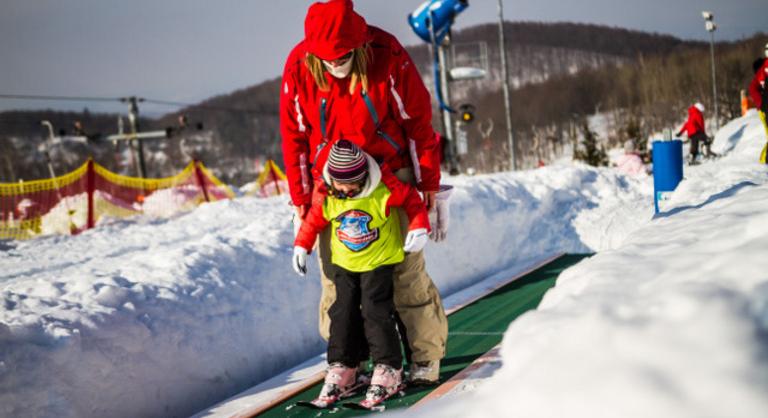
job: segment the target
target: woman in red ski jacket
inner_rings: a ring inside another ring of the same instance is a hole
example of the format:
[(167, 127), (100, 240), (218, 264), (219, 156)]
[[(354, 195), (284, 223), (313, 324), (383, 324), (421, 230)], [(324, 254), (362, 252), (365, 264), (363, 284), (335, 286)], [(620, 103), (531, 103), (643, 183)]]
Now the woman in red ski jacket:
[[(292, 201), (297, 207), (309, 205), (311, 200), (312, 179), (317, 178), (328, 154), (327, 144), (342, 137), (351, 140), (380, 162), (385, 162), (394, 170), (413, 166), (413, 160), (418, 161), (417, 188), (424, 192), (435, 192), (439, 189), (440, 169), (438, 141), (431, 125), (432, 111), (430, 96), (412, 60), (394, 36), (378, 28), (366, 25), (362, 17), (355, 19), (350, 5), (347, 11), (345, 5), (349, 1), (334, 0), (314, 5), (325, 6), (321, 13), (309, 13), (305, 25), (306, 38), (291, 51), (284, 70), (280, 106), (281, 128), (284, 156)], [(321, 61), (345, 56), (350, 50), (354, 54), (347, 60), (353, 65), (365, 66), (365, 77), (348, 76), (340, 79), (323, 70)], [(327, 14), (337, 14), (342, 24), (338, 26), (328, 24)]]
[[(304, 219), (312, 203), (312, 191), (321, 174), (332, 144), (342, 138), (352, 141), (378, 162), (391, 169), (401, 181), (412, 184), (423, 193), (428, 211), (434, 207), (440, 180), (439, 144), (431, 123), (432, 116), (430, 96), (411, 58), (394, 36), (365, 22), (364, 18), (355, 12), (351, 0), (330, 0), (310, 5), (305, 21), (305, 39), (293, 48), (285, 64), (280, 93), (280, 120), (284, 159), (291, 198), (300, 219)], [(438, 291), (426, 272), (423, 251), (408, 253), (405, 259), (396, 269), (393, 282), (395, 306), (412, 355), (411, 380), (433, 383), (437, 381), (440, 358), (444, 357), (447, 334), (447, 322)], [(335, 299), (335, 290), (326, 268), (321, 268), (322, 295), (320, 305), (320, 332), (327, 340), (329, 325), (327, 311)], [(329, 265), (329, 233), (320, 236), (318, 253), (321, 265)], [(441, 230), (439, 219), (434, 229)], [(401, 212), (400, 220), (408, 218)]]

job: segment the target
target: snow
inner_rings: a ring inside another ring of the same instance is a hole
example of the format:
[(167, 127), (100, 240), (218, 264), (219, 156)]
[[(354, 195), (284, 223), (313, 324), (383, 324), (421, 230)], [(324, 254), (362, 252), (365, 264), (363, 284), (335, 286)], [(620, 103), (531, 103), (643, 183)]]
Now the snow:
[(755, 112), (720, 129), (714, 143), (716, 152), (732, 152), (714, 163), (686, 168), (685, 178), (660, 216), (629, 233), (620, 245), (604, 250), (564, 272), (536, 311), (529, 312), (510, 325), (501, 348), (502, 367), (471, 390), (400, 415), (409, 416), (473, 417), (507, 416), (512, 408), (516, 416), (535, 417), (567, 416), (572, 417), (763, 417), (768, 409), (768, 362), (766, 338), (768, 330), (768, 260), (763, 253), (768, 246), (768, 213), (763, 209), (768, 199), (768, 172), (755, 162), (765, 139)]
[[(501, 348), (501, 366), (479, 374), (461, 393), (408, 413), (427, 416), (507, 416), (511, 404), (521, 416), (759, 416), (768, 409), (768, 373), (765, 336), (768, 326), (768, 288), (764, 252), (768, 245), (768, 216), (762, 207), (768, 196), (766, 169), (756, 163), (763, 135), (755, 112), (720, 129), (713, 150), (728, 154), (713, 162), (686, 168), (684, 181), (654, 219), (651, 178), (629, 178), (611, 169), (561, 163), (530, 171), (448, 179), (455, 187), (451, 209), (452, 226), (446, 242), (426, 247), (428, 269), (444, 297), (527, 263), (560, 252), (598, 252), (562, 274), (537, 311), (531, 311), (510, 325)], [(316, 330), (319, 289), (317, 263), (311, 260), (308, 277), (302, 280), (291, 271), (291, 211), (285, 196), (263, 199), (248, 197), (206, 204), (193, 211), (169, 220), (146, 218), (110, 222), (77, 236), (52, 236), (24, 242), (2, 243), (0, 258), (0, 416), (116, 417), (187, 416), (319, 355), (325, 347)]]

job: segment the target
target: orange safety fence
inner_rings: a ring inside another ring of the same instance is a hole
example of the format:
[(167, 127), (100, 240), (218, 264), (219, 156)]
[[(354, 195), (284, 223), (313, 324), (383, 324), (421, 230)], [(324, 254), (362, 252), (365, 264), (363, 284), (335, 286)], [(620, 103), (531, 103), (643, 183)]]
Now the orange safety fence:
[(162, 218), (190, 210), (203, 202), (235, 198), (232, 190), (221, 182), (199, 161), (193, 161), (183, 170), (175, 176), (156, 179), (145, 179), (125, 176), (114, 173), (89, 159), (82, 166), (67, 174), (49, 179), (15, 183), (0, 183), (0, 239), (26, 239), (49, 234), (76, 234), (111, 219), (125, 218), (140, 215)]
[(744, 116), (748, 111), (750, 107), (750, 104), (746, 92), (743, 88), (741, 91), (740, 89), (740, 101), (742, 116)]

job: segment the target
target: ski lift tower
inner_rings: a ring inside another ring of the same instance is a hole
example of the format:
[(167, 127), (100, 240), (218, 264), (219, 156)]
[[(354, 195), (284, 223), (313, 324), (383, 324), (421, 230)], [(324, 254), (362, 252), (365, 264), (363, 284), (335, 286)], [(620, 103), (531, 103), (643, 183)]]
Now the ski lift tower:
[(717, 29), (717, 25), (714, 21), (714, 16), (712, 12), (708, 11), (702, 11), (702, 16), (705, 21), (705, 28), (710, 35), (710, 44), (711, 66), (713, 98), (713, 103), (716, 131), (719, 130), (719, 120), (717, 95), (716, 80), (715, 58), (714, 53), (714, 33)]
[(485, 76), (485, 71), (481, 69), (456, 69), (450, 72), (447, 66), (445, 49), (450, 41), (450, 30), (456, 16), (469, 6), (468, 0), (427, 0), (408, 16), (408, 22), (416, 34), (423, 40), (432, 46), (435, 87), (435, 91), (443, 119), (444, 136), (447, 142), (446, 156), (448, 161), (451, 174), (458, 174), (458, 153), (456, 140), (450, 116), (457, 111), (450, 107), (450, 98), (449, 81), (481, 78)]
[[(106, 136), (106, 140), (111, 142), (116, 145), (118, 141), (127, 141), (131, 150), (134, 154), (133, 158), (138, 160), (137, 173), (140, 178), (147, 178), (146, 164), (143, 149), (143, 141), (150, 139), (166, 139), (170, 138), (175, 134), (187, 128), (187, 121), (185, 116), (182, 116), (179, 121), (179, 127), (168, 127), (163, 130), (139, 132), (139, 114), (138, 103), (146, 99), (134, 96), (120, 98), (121, 102), (128, 103), (129, 107), (128, 119), (130, 124), (130, 132), (125, 133), (122, 118), (118, 119), (118, 133)], [(200, 130), (204, 129), (202, 123), (197, 123), (197, 129)]]

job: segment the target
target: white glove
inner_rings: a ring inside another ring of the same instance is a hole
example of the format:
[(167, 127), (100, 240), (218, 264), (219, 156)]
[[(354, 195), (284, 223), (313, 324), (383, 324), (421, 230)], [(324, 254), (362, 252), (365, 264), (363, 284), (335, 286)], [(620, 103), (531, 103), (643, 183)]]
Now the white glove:
[(426, 244), (428, 240), (428, 233), (426, 228), (420, 228), (409, 231), (406, 237), (405, 242), (403, 249), (407, 252), (417, 252), (422, 250)]
[(453, 187), (448, 185), (440, 185), (440, 191), (436, 194), (435, 201), (435, 210), (430, 212), (429, 216), (430, 218), (431, 229), (430, 238), (436, 242), (440, 242), (446, 238), (449, 225), (449, 199), (453, 189)]
[(299, 246), (295, 246), (293, 252), (292, 265), (297, 274), (301, 276), (305, 276), (307, 271), (306, 263), (307, 255), (307, 250)]

